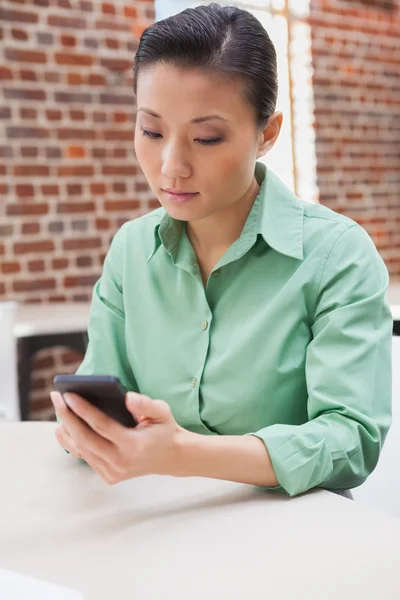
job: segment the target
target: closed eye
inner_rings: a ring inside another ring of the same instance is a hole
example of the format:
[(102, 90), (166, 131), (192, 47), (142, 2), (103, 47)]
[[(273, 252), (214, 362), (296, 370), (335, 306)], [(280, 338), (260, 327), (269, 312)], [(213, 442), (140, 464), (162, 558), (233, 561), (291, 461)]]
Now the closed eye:
[[(223, 141), (223, 138), (209, 138), (203, 139), (197, 138), (194, 140), (203, 145), (214, 145), (219, 143)], [(158, 133), (147, 130), (146, 130), (142, 128), (142, 135), (149, 138), (154, 140), (157, 139), (161, 139), (162, 135)]]
[(194, 140), (197, 141), (203, 145), (213, 145), (221, 142), (223, 138), (211, 138), (207, 139), (198, 139)]
[(162, 137), (161, 134), (142, 129), (142, 132), (143, 136), (148, 137), (151, 139), (158, 139)]

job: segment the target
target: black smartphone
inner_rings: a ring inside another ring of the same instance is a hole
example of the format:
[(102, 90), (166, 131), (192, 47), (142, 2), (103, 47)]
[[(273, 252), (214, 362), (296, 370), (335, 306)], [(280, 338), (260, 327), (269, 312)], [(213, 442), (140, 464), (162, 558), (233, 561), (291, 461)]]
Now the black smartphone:
[(76, 393), (101, 410), (107, 415), (127, 427), (135, 427), (138, 423), (126, 407), (125, 402), (126, 390), (122, 385), (117, 377), (101, 375), (63, 375), (61, 374), (54, 377), (53, 382), (56, 390), (63, 394), (69, 392)]

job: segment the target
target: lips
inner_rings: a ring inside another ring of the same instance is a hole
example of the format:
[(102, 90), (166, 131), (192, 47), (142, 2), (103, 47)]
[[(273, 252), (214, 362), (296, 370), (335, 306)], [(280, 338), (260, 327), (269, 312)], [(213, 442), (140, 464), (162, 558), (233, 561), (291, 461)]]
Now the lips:
[(198, 195), (198, 192), (194, 192), (196, 193), (182, 191), (180, 190), (178, 191), (166, 189), (162, 190), (166, 195), (169, 201), (173, 203), (182, 203), (186, 202), (190, 200), (197, 195)]

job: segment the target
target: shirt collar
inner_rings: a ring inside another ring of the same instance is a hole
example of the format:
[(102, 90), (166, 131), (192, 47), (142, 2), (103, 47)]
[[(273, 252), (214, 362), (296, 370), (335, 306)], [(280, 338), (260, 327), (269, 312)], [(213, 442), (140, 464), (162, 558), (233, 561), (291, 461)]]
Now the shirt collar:
[[(263, 163), (257, 162), (255, 168), (255, 177), (261, 187), (249, 214), (241, 236), (238, 241), (242, 238), (261, 234), (266, 243), (278, 252), (297, 259), (303, 259), (303, 227), (304, 211), (303, 204), (295, 195), (280, 179), (274, 172), (267, 168)], [(162, 243), (171, 256), (175, 254), (179, 245), (184, 223), (169, 216), (167, 212), (163, 210), (160, 222), (154, 226), (154, 241), (152, 251), (146, 262), (149, 262)]]

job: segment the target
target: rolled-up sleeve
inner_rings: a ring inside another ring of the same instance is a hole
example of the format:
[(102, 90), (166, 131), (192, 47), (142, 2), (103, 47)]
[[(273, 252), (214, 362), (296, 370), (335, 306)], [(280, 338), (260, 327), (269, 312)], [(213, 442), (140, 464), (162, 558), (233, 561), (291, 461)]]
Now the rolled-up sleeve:
[(104, 262), (102, 275), (95, 285), (93, 290), (88, 329), (88, 335), (89, 343), (83, 360), (76, 373), (82, 375), (112, 375), (118, 377), (124, 387), (129, 390), (138, 391), (138, 387), (128, 359), (126, 345), (125, 314), (123, 296), (123, 253), (125, 229), (123, 225), (114, 237)]
[(307, 408), (309, 421), (301, 425), (275, 424), (252, 434), (263, 440), (268, 451), (281, 489), (292, 496), (317, 486), (334, 490), (353, 488), (362, 484), (375, 467), (391, 422), (391, 371), (392, 317), (386, 294), (388, 283), (388, 272), (371, 239), (359, 225), (352, 225), (339, 235), (329, 250), (316, 286), (315, 311), (312, 327), (312, 340), (308, 347), (305, 367), (308, 396)]

